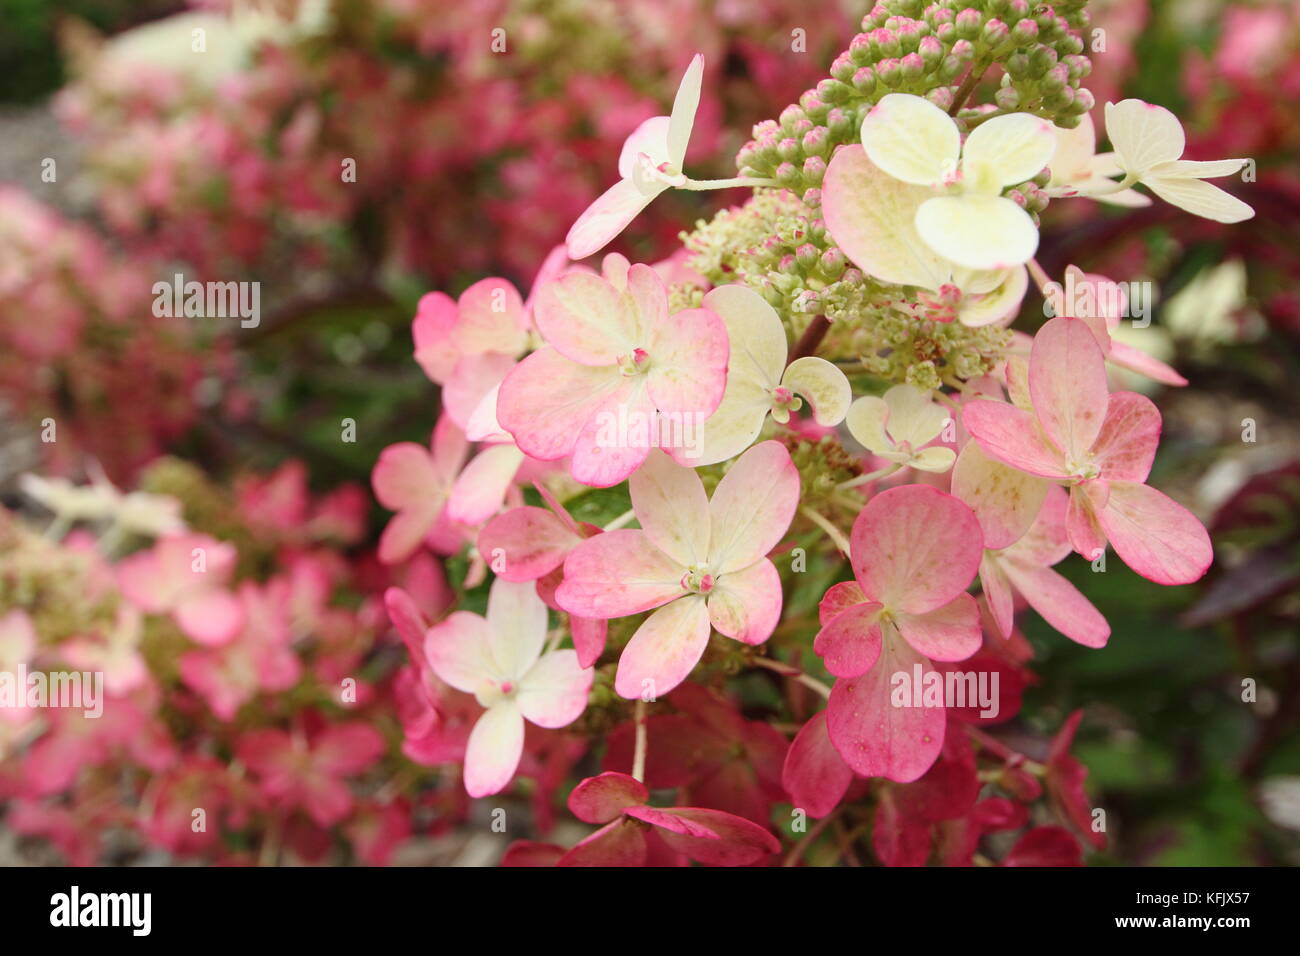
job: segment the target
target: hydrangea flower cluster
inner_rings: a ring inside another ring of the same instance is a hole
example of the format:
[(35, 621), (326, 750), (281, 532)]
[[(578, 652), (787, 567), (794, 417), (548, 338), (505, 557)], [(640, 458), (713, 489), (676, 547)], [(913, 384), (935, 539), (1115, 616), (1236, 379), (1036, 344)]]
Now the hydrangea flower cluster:
[[(1185, 162), (1181, 125), (1166, 109), (1129, 99), (1104, 109), (1113, 154), (1096, 155), (1082, 34), (1089, 23), (1083, 0), (1031, 5), (1023, 0), (888, 0), (876, 4), (828, 76), (775, 119), (757, 124), (732, 180), (694, 181), (683, 168), (707, 66), (696, 56), (680, 83), (671, 115), (645, 121), (608, 160), (610, 187), (581, 215), (539, 275), (527, 308), (508, 295), (496, 312), (442, 298), (444, 330), (431, 351), (416, 319), (417, 358), (444, 391), (436, 435), (457, 434), (460, 451), (393, 478), (395, 447), (375, 466), (375, 494), (399, 510), (388, 533), (405, 544), (381, 557), (399, 562), (421, 542), (465, 572), (454, 584), (463, 607), (487, 604), (486, 620), (463, 608), (430, 623), (395, 588), (387, 603), (410, 648), (428, 714), (408, 727), (407, 746), (462, 762), (466, 789), (476, 797), (506, 790), (515, 768), (561, 744), (529, 739), (526, 720), (601, 756), (603, 772), (581, 781), (568, 797), (572, 814), (599, 829), (573, 847), (522, 841), (506, 857), (514, 865), (746, 864), (800, 860), (809, 847), (797, 824), (808, 816), (863, 820), (873, 855), (885, 864), (996, 862), (1023, 866), (1079, 862), (1082, 844), (1103, 845), (1070, 748), (1079, 714), (1034, 759), (988, 732), (1016, 713), (1032, 654), (1015, 624), (1026, 605), (1069, 640), (1100, 650), (1110, 637), (1106, 621), (1057, 567), (1072, 551), (1100, 568), (1108, 547), (1136, 573), (1162, 586), (1196, 582), (1214, 560), (1209, 537), (1191, 512), (1148, 484), (1162, 423), (1152, 400), (1110, 386), (1106, 361), (1178, 385), (1177, 372), (1110, 337), (1120, 318), (1062, 293), (1037, 263), (1038, 213), (1050, 202), (1163, 202), (1226, 224), (1252, 215), (1244, 202), (1205, 181), (1237, 171), (1245, 161)], [(584, 264), (667, 191), (752, 187), (753, 197), (685, 235), (681, 254), (644, 265), (615, 254)], [(466, 444), (511, 450), (489, 513), (463, 507), (483, 483), (461, 468)], [(1014, 332), (1031, 276), (1055, 317)], [(470, 735), (455, 755), (426, 741), (452, 722)], [(444, 370), (492, 365), (462, 388)], [(838, 854), (857, 853), (852, 833), (838, 842)], [(1057, 822), (1044, 824), (1038, 800), (1050, 802)]]

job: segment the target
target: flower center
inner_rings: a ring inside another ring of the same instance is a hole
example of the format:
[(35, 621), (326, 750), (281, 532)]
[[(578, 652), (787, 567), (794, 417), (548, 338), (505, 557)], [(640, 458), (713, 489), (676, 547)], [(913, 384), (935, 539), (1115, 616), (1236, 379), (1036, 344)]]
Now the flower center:
[(715, 587), (715, 581), (713, 576), (709, 571), (706, 565), (692, 565), (683, 576), (681, 580), (681, 587), (692, 593), (708, 594)]
[(475, 696), (478, 703), (485, 708), (490, 707), (494, 704), (510, 697), (516, 692), (518, 686), (509, 680), (498, 681), (491, 679), (485, 679), (476, 691)]
[(631, 355), (619, 356), (618, 362), (622, 375), (629, 376), (644, 373), (649, 367), (649, 357), (647, 352), (640, 348), (636, 348)]
[(1085, 460), (1081, 462), (1068, 461), (1066, 467), (1070, 476), (1078, 482), (1085, 482), (1098, 478), (1101, 472), (1096, 463), (1090, 460)]
[(778, 423), (785, 424), (789, 419), (790, 413), (799, 410), (802, 406), (802, 399), (793, 393), (787, 386), (778, 386), (770, 390), (770, 407), (774, 418)]

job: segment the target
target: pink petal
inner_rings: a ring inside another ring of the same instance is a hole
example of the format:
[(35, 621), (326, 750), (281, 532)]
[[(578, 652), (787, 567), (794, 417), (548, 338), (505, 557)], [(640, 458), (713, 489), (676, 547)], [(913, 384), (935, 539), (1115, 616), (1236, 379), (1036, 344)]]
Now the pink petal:
[(862, 777), (884, 776), (897, 782), (910, 782), (919, 778), (932, 766), (942, 749), (946, 720), (944, 707), (895, 706), (890, 702), (894, 691), (892, 683), (895, 674), (906, 675), (910, 688), (915, 666), (920, 666), (923, 681), (926, 674), (937, 672), (902, 639), (891, 637), (885, 641), (881, 657), (872, 669), (857, 679), (836, 681), (828, 705), (828, 728), (831, 740), (849, 767)]
[(1007, 577), (1017, 590), (1048, 624), (1067, 637), (1084, 646), (1098, 648), (1106, 646), (1110, 633), (1109, 625), (1102, 615), (1073, 584), (1049, 567), (1027, 565), (1015, 560), (1007, 560), (1002, 564)]
[(700, 423), (717, 409), (726, 387), (729, 345), (725, 324), (717, 314), (707, 309), (689, 309), (673, 314), (651, 327), (648, 350), (650, 357), (647, 385), (650, 398), (661, 412), (700, 415)]
[(649, 799), (649, 792), (643, 784), (629, 775), (616, 772), (605, 772), (593, 777), (584, 779), (571, 791), (568, 801), (569, 810), (581, 821), (592, 824), (603, 824), (611, 822), (621, 816), (626, 808), (647, 803)]
[(780, 618), (782, 606), (782, 593), (779, 572), (769, 559), (762, 559), (747, 568), (721, 575), (716, 579), (714, 589), (708, 594), (707, 603), (711, 623), (716, 630), (729, 637), (750, 645), (761, 644), (770, 637)]
[(459, 690), (472, 694), (480, 690), (485, 681), (495, 676), (495, 667), (491, 654), (490, 632), (487, 621), (478, 615), (465, 611), (456, 611), (429, 629), (424, 640), (424, 654), (435, 674), (446, 683)]
[(860, 586), (856, 581), (844, 581), (831, 586), (825, 593), (819, 604), (819, 623), (824, 626), (839, 614), (855, 605), (864, 603), (868, 601)]
[(1046, 480), (1007, 466), (985, 455), (977, 441), (970, 441), (961, 451), (952, 470), (952, 494), (972, 509), (980, 523), (986, 549), (1001, 550), (1021, 538), (1034, 522), (1050, 486)]
[(582, 539), (553, 513), (543, 508), (529, 506), (515, 508), (498, 515), (486, 524), (479, 535), (477, 545), (479, 552), (499, 577), (516, 582), (537, 580), (561, 565), (569, 551)]
[(498, 386), (515, 364), (513, 357), (497, 352), (469, 355), (457, 362), (454, 370), (442, 390), (443, 407), (450, 418), (463, 431), (468, 431), (471, 419), (483, 398)]
[(978, 398), (964, 403), (962, 407), (962, 422), (985, 454), (996, 461), (1030, 474), (1048, 478), (1068, 478), (1062, 454), (1044, 439), (1033, 414), (1009, 404), (984, 398)]
[(901, 635), (916, 651), (933, 660), (948, 662), (965, 660), (978, 651), (982, 644), (982, 635), (978, 605), (970, 594), (962, 593), (945, 605), (921, 614), (896, 613), (896, 624)]
[(642, 867), (646, 864), (647, 850), (645, 829), (620, 818), (612, 822), (581, 841), (559, 859), (556, 866), (609, 867)]
[(464, 781), (467, 793), (474, 798), (496, 794), (508, 786), (515, 773), (523, 750), (524, 720), (516, 706), (506, 700), (485, 710), (479, 718), (469, 736), (464, 765)]
[(222, 645), (233, 639), (244, 625), (244, 614), (242, 606), (234, 596), (222, 590), (210, 590), (183, 600), (175, 609), (175, 618), (182, 631), (198, 643), (208, 646)]
[(571, 361), (552, 348), (542, 348), (523, 359), (506, 377), (499, 392), (497, 414), (499, 422), (527, 455), (542, 461), (552, 461), (566, 457), (572, 452), (582, 425), (624, 385), (625, 380), (616, 367), (590, 367)]
[(860, 603), (847, 608), (824, 624), (814, 639), (814, 651), (823, 658), (827, 670), (836, 677), (853, 678), (866, 673), (877, 661), (881, 648), (880, 612), (884, 607), (877, 603)]
[(1004, 639), (1010, 637), (1014, 622), (1014, 598), (1009, 580), (1004, 572), (1002, 559), (986, 553), (980, 565), (980, 581), (985, 600), (998, 631)]
[(1111, 395), (1102, 428), (1093, 446), (1093, 457), (1104, 479), (1144, 482), (1149, 474), (1158, 446), (1162, 423), (1160, 413), (1150, 399), (1133, 392), (1118, 392)]
[[(411, 555), (430, 532), (437, 520), (439, 514), (428, 508), (417, 509), (413, 508), (399, 512), (390, 519), (381, 535), (378, 550), (379, 560), (386, 565), (399, 563)], [(431, 503), (440, 504), (435, 498)]]
[(1054, 826), (1040, 826), (1027, 831), (1012, 848), (1002, 862), (1002, 866), (1011, 867), (1031, 866), (1036, 867), (1069, 867), (1082, 865), (1081, 849), (1076, 841), (1065, 828)]
[(702, 564), (706, 559), (709, 545), (709, 502), (702, 483), (694, 470), (677, 464), (663, 452), (655, 450), (648, 455), (644, 463), (629, 479), (629, 490), (635, 515), (645, 534), (656, 547), (682, 565)]
[(1108, 394), (1104, 357), (1093, 333), (1082, 320), (1066, 317), (1058, 317), (1047, 322), (1036, 334), (1030, 357), (1029, 388), (1036, 417), (1047, 437), (1063, 452), (1067, 460), (1082, 461), (1100, 432), (1107, 408)]
[(556, 591), (556, 601), (569, 613), (584, 617), (609, 619), (639, 613), (659, 606), (684, 593), (681, 581), (686, 569), (653, 546), (643, 531), (632, 529), (620, 529), (600, 534), (581, 542), (571, 551), (564, 564), (564, 581)]
[(780, 851), (780, 843), (767, 830), (748, 820), (722, 811), (697, 808), (674, 808), (660, 809), (638, 806), (627, 809), (627, 815), (659, 827), (658, 835), (671, 848), (699, 862), (719, 866), (743, 866), (755, 863), (767, 856)]
[(1119, 557), (1136, 573), (1159, 584), (1174, 585), (1191, 583), (1202, 577), (1213, 560), (1213, 550), (1209, 536), (1200, 521), (1188, 510), (1160, 492), (1141, 483), (1117, 481), (1111, 483), (1107, 505), (1097, 516), (1102, 528)]
[(419, 301), (412, 329), (414, 348), (414, 357), (431, 381), (441, 385), (451, 373), (460, 354), (450, 344), (451, 334), (458, 320), (458, 309), (456, 303), (444, 293), (435, 291), (425, 294)]
[(819, 818), (831, 812), (843, 798), (853, 779), (853, 773), (832, 745), (827, 729), (826, 712), (822, 711), (812, 717), (797, 734), (787, 753), (782, 772), (782, 782), (794, 807), (805, 810), (810, 817)]
[(711, 535), (708, 564), (713, 574), (718, 575), (748, 567), (767, 555), (784, 535), (798, 506), (800, 490), (799, 476), (785, 447), (776, 441), (766, 441), (753, 446), (740, 456), (715, 489), (710, 503)]
[(644, 195), (631, 180), (622, 179), (599, 197), (587, 208), (569, 230), (565, 241), (569, 257), (575, 261), (583, 259), (599, 251), (623, 231), (638, 214), (659, 194)]
[(909, 485), (886, 490), (871, 499), (855, 521), (851, 534), (852, 561), (856, 577), (869, 599), (882, 602), (888, 609), (918, 615), (945, 605), (968, 586), (977, 572), (983, 549), (980, 526), (971, 510), (955, 498), (929, 486)]
[(376, 498), (385, 508), (396, 511), (411, 507), (429, 512), (428, 501), (439, 493), (439, 475), (434, 469), (432, 457), (427, 449), (412, 442), (401, 442), (384, 448), (372, 471), (372, 485)]
[(1109, 362), (1150, 378), (1160, 383), (1172, 386), (1186, 386), (1189, 381), (1174, 369), (1165, 363), (1130, 345), (1113, 340), (1108, 355)]
[[(578, 433), (573, 449), (570, 470), (576, 480), (595, 487), (610, 487), (627, 479), (644, 461), (653, 446), (648, 424), (656, 414), (643, 383), (634, 379), (625, 379), (623, 386), (614, 392), (592, 413)], [(637, 423), (646, 423), (643, 429)]]
[(537, 292), (533, 318), (547, 343), (569, 360), (587, 366), (609, 366), (628, 356), (642, 343), (638, 318), (629, 301), (608, 281), (593, 274), (574, 271), (549, 282)]
[(603, 653), (607, 639), (608, 624), (606, 620), (570, 616), (570, 628), (580, 667), (592, 667)]
[(625, 648), (619, 662), (615, 684), (616, 693), (627, 699), (650, 698), (655, 699), (668, 693), (685, 679), (702, 656), (709, 639), (710, 624), (705, 602), (699, 595), (687, 595), (657, 610), (643, 622)]
[(368, 724), (353, 722), (334, 725), (322, 732), (312, 745), (312, 761), (319, 769), (334, 775), (352, 775), (361, 773), (374, 764), (387, 751), (384, 736)]
[(523, 351), (527, 343), (527, 321), (520, 295), (510, 282), (502, 278), (492, 277), (477, 281), (467, 288), (458, 299), (459, 320), (453, 332), (453, 342), (460, 351), (468, 354), (494, 352), (514, 356)]
[(480, 524), (498, 512), (525, 456), (515, 444), (500, 444), (486, 447), (467, 465), (456, 481), (447, 500), (447, 515), (451, 520), (472, 526)]
[(546, 654), (520, 679), (516, 702), (525, 719), (543, 728), (556, 728), (566, 726), (576, 720), (586, 708), (589, 693), (594, 677), (592, 669), (580, 667), (576, 652), (572, 650), (558, 650)]
[(1103, 510), (1109, 493), (1107, 483), (1103, 480), (1094, 480), (1072, 487), (1069, 492), (1066, 520), (1067, 533), (1072, 548), (1089, 561), (1095, 561), (1105, 550), (1106, 538), (1096, 516)]

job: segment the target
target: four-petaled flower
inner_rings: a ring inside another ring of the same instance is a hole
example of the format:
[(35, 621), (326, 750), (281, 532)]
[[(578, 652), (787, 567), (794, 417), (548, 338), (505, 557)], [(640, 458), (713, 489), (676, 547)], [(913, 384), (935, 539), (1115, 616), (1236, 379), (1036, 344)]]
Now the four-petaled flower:
[(943, 705), (893, 706), (892, 701), (897, 674), (911, 682), (913, 673), (932, 674), (931, 660), (952, 662), (966, 659), (979, 650), (982, 642), (978, 605), (966, 589), (976, 574), (983, 551), (981, 527), (972, 511), (956, 498), (924, 485), (908, 485), (884, 491), (871, 499), (856, 519), (851, 534), (851, 561), (856, 581), (834, 585), (824, 597), (820, 611), (822, 626), (813, 643), (829, 671), (838, 677), (829, 700), (826, 725), (832, 742), (852, 771), (864, 776), (883, 776), (902, 783), (917, 779), (933, 764), (943, 744), (946, 717)]
[(1152, 401), (1134, 392), (1108, 393), (1104, 356), (1091, 329), (1080, 319), (1059, 316), (1045, 324), (1035, 337), (1029, 361), (1026, 408), (984, 398), (968, 401), (961, 411), (965, 427), (988, 456), (1022, 471), (1070, 486), (1067, 527), (1072, 548), (1091, 561), (1101, 555), (1108, 540), (1122, 560), (1140, 575), (1161, 584), (1187, 584), (1203, 576), (1214, 556), (1206, 529), (1188, 510), (1145, 483), (1153, 462), (1161, 428), (1161, 416)]
[(799, 501), (799, 476), (785, 448), (774, 440), (757, 444), (740, 456), (708, 499), (699, 476), (656, 451), (630, 479), (631, 502), (641, 528), (609, 531), (581, 542), (568, 554), (556, 601), (570, 613), (591, 618), (617, 618), (656, 609), (637, 630), (621, 656), (614, 688), (622, 697), (650, 699), (666, 694), (685, 679), (706, 650), (711, 626), (727, 636), (754, 646), (768, 639), (777, 624), (782, 606), (781, 582), (775, 566), (766, 556), (787, 531)]
[(723, 318), (731, 345), (726, 390), (718, 408), (704, 424), (702, 453), (689, 463), (698, 467), (730, 459), (750, 447), (758, 436), (769, 413), (780, 424), (788, 423), (791, 412), (800, 410), (804, 398), (810, 402), (816, 423), (829, 428), (842, 422), (851, 400), (851, 388), (843, 372), (826, 360), (813, 356), (800, 357), (786, 367), (787, 349), (785, 330), (775, 310), (759, 294), (744, 286), (730, 285), (717, 288), (706, 294), (702, 305)]
[(457, 611), (427, 631), (424, 655), (435, 674), (453, 688), (474, 695), (484, 710), (470, 734), (464, 768), (465, 789), (474, 798), (498, 793), (511, 782), (523, 751), (525, 720), (544, 728), (560, 728), (573, 722), (583, 713), (594, 675), (592, 669), (580, 667), (574, 650), (543, 651), (547, 635), (547, 609), (532, 584), (511, 582), (498, 578), (490, 588), (486, 618), (466, 611)]
[(1136, 99), (1126, 99), (1117, 104), (1107, 102), (1105, 110), (1107, 132), (1116, 153), (1119, 167), (1125, 175), (1123, 182), (1139, 182), (1167, 202), (1199, 216), (1223, 223), (1235, 223), (1254, 217), (1253, 207), (1203, 180), (1235, 174), (1249, 162), (1245, 158), (1200, 162), (1181, 159), (1185, 146), (1185, 136), (1181, 123), (1168, 109)]
[(951, 467), (957, 453), (945, 445), (928, 446), (952, 420), (945, 409), (930, 400), (929, 395), (914, 386), (901, 384), (891, 387), (882, 397), (865, 396), (855, 401), (850, 408), (845, 423), (852, 437), (874, 454), (899, 465), (929, 472), (942, 473)]
[(1045, 120), (1024, 112), (989, 118), (970, 133), (964, 145), (953, 119), (927, 99), (909, 94), (886, 94), (866, 116), (861, 129), (862, 146), (872, 163), (889, 175), (908, 184), (948, 190), (948, 195), (935, 196), (920, 205), (914, 220), (921, 240), (945, 258), (971, 270), (1003, 269), (1026, 262), (1037, 249), (1038, 234), (1031, 216), (1014, 201), (1001, 195), (1005, 188), (1030, 180), (1046, 167), (1056, 147), (1055, 127)]
[[(517, 364), (500, 387), (496, 411), (500, 426), (512, 434), (522, 452), (544, 462), (571, 456), (571, 473), (578, 482), (607, 487), (622, 482), (644, 461), (652, 445), (650, 427), (674, 434), (673, 422), (681, 434), (716, 411), (725, 389), (729, 348), (723, 321), (709, 309), (688, 309), (670, 315), (667, 288), (653, 268), (642, 264), (629, 265), (622, 256), (607, 256), (603, 276), (573, 271), (541, 287), (534, 317), (547, 344)], [(679, 457), (690, 450), (675, 446), (669, 451)]]

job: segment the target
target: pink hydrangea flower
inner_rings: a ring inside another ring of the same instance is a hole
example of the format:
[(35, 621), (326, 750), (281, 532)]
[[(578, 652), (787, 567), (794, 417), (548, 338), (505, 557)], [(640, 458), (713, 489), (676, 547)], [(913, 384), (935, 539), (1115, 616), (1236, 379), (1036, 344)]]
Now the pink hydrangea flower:
[(301, 733), (290, 734), (277, 728), (255, 730), (242, 736), (237, 747), (237, 757), (260, 777), (261, 787), (266, 795), (288, 806), (302, 808), (320, 826), (327, 827), (343, 821), (352, 810), (354, 800), (345, 778), (362, 773), (376, 762), (386, 750), (382, 734), (367, 724), (354, 722), (330, 726), (309, 740)]
[(646, 458), (652, 443), (632, 430), (620, 434), (619, 422), (640, 425), (645, 436), (650, 421), (682, 421), (688, 415), (700, 422), (716, 410), (724, 394), (729, 348), (723, 320), (707, 309), (690, 309), (669, 315), (667, 286), (651, 267), (607, 256), (604, 277), (573, 271), (543, 286), (538, 296), (535, 321), (548, 344), (527, 357), (504, 379), (495, 410), (500, 423), (526, 455), (547, 462), (571, 456), (571, 475), (587, 485), (608, 486), (624, 481)]
[(177, 534), (159, 539), (152, 548), (129, 556), (118, 564), (118, 582), (124, 596), (142, 611), (153, 614), (170, 613), (182, 631), (198, 643), (216, 647), (233, 639), (243, 625), (242, 609), (238, 600), (225, 588), (233, 573), (238, 556), (233, 546), (202, 534)]
[(192, 650), (180, 655), (179, 664), (181, 679), (204, 698), (215, 715), (225, 721), (233, 721), (239, 709), (260, 691), (283, 691), (293, 686), (301, 675), (301, 661), (291, 648), (292, 634), (288, 618), (288, 608), (275, 591), (248, 581), (242, 583), (238, 593), (244, 625), (235, 639), (219, 647)]
[(701, 95), (705, 59), (698, 53), (692, 60), (679, 85), (670, 116), (657, 116), (644, 121), (625, 141), (618, 160), (619, 181), (594, 201), (573, 224), (566, 237), (568, 256), (575, 260), (583, 259), (599, 251), (623, 231), (654, 198), (671, 187), (685, 185), (687, 181), (682, 169)]
[(829, 698), (827, 722), (830, 738), (849, 767), (862, 776), (882, 776), (905, 783), (916, 779), (931, 766), (944, 743), (945, 713), (943, 706), (891, 706), (891, 683), (895, 674), (932, 673), (931, 660), (960, 661), (979, 651), (982, 641), (978, 604), (966, 591), (977, 571), (983, 549), (980, 525), (971, 510), (955, 498), (925, 485), (909, 485), (887, 490), (871, 499), (855, 521), (850, 540), (855, 581), (834, 585), (822, 600), (822, 626), (813, 643), (829, 671), (839, 678)]
[(1035, 338), (1029, 363), (1026, 408), (987, 399), (972, 400), (963, 406), (963, 423), (986, 455), (1022, 471), (1066, 484), (1070, 490), (1066, 529), (1073, 549), (1094, 561), (1109, 542), (1122, 560), (1137, 573), (1161, 585), (1185, 584), (1200, 579), (1214, 559), (1207, 531), (1189, 511), (1145, 483), (1153, 463), (1161, 426), (1160, 413), (1149, 399), (1132, 392), (1108, 393), (1103, 353), (1092, 331), (1079, 318), (1059, 317), (1045, 324)]
[(115, 623), (101, 635), (71, 639), (60, 646), (59, 651), (67, 662), (76, 669), (103, 672), (105, 689), (114, 696), (121, 696), (146, 684), (150, 677), (145, 661), (139, 650), (143, 629), (142, 617), (138, 609), (127, 603), (118, 607)]
[(372, 472), (372, 485), (376, 497), (383, 506), (398, 513), (389, 522), (381, 536), (378, 553), (380, 561), (390, 565), (405, 560), (434, 532), (443, 516), (447, 500), (465, 458), (468, 446), (464, 435), (447, 416), (442, 416), (435, 428), (429, 450), (411, 442), (402, 442), (387, 447), (381, 453)]
[(1101, 275), (1085, 273), (1076, 266), (1067, 266), (1065, 284), (1051, 283), (1046, 286), (1046, 297), (1057, 315), (1076, 317), (1086, 322), (1096, 338), (1108, 362), (1166, 385), (1183, 386), (1188, 384), (1186, 379), (1170, 366), (1135, 347), (1113, 337), (1111, 333), (1118, 328), (1127, 309), (1127, 294), (1123, 286)]
[(720, 866), (749, 866), (780, 850), (780, 843), (764, 828), (748, 820), (723, 811), (692, 807), (657, 808), (648, 806), (649, 792), (643, 783), (626, 774), (607, 772), (580, 782), (569, 796), (568, 807), (581, 821), (602, 826), (554, 862), (559, 866), (645, 866), (651, 853), (650, 840), (664, 843), (668, 851), (703, 863)]
[(555, 597), (568, 612), (586, 617), (617, 618), (657, 608), (636, 631), (620, 658), (614, 689), (628, 699), (666, 694), (683, 681), (702, 656), (712, 627), (727, 636), (755, 646), (769, 638), (781, 614), (782, 596), (779, 574), (767, 555), (784, 536), (799, 502), (799, 476), (785, 448), (773, 440), (753, 446), (737, 459), (709, 499), (695, 471), (677, 465), (663, 453), (653, 453), (630, 480), (631, 501), (641, 528), (612, 530), (580, 543), (565, 560), (564, 579)]
[(428, 630), (424, 649), (429, 665), (437, 676), (452, 687), (474, 696), (485, 709), (471, 732), (465, 759), (464, 778), (467, 792), (474, 798), (497, 793), (506, 787), (515, 774), (523, 749), (525, 720), (546, 728), (564, 727), (577, 719), (585, 708), (594, 673), (579, 666), (574, 650), (543, 651), (547, 633), (547, 609), (532, 585), (496, 579), (490, 591), (486, 618), (466, 611), (457, 611)]
[(1104, 647), (1111, 631), (1105, 619), (1076, 587), (1051, 568), (1072, 552), (1066, 527), (1068, 497), (1064, 490), (1040, 478), (1021, 472), (988, 458), (972, 440), (962, 450), (952, 473), (952, 493), (974, 510), (983, 530), (985, 550), (980, 566), (981, 587), (997, 629), (1005, 638), (1011, 635), (1014, 617), (1014, 593), (1018, 593), (1052, 626), (1072, 640), (1089, 647)]
[[(554, 600), (554, 593), (562, 578), (560, 571), (569, 552), (582, 541), (601, 532), (596, 526), (576, 523), (558, 503), (552, 503), (552, 510), (528, 506), (515, 508), (498, 515), (483, 528), (478, 539), (478, 551), (502, 579), (517, 582), (537, 582), (538, 593), (547, 604), (558, 610), (564, 610)], [(606, 646), (607, 622), (604, 618), (586, 618), (571, 614), (569, 624), (580, 666), (592, 667)]]

